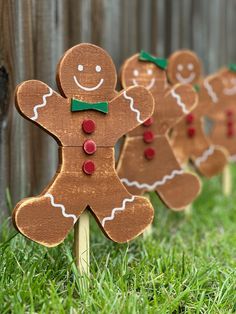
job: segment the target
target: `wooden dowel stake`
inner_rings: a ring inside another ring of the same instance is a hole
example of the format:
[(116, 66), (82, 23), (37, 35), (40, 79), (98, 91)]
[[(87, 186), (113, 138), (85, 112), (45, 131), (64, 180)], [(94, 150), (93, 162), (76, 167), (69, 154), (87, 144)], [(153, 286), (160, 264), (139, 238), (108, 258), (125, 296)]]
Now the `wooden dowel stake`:
[[(143, 233), (143, 237), (146, 238), (150, 236), (152, 234), (153, 230), (152, 224), (150, 224)], [(150, 202), (150, 197), (149, 193), (145, 193), (144, 195)]]
[(226, 165), (228, 166), (225, 166), (222, 176), (222, 187), (223, 193), (225, 196), (229, 196), (231, 194), (232, 186), (232, 181), (230, 168), (230, 164)]
[(81, 215), (74, 227), (74, 247), (76, 264), (80, 274), (84, 274), (88, 276), (89, 274), (90, 253), (90, 249), (89, 228), (89, 213), (86, 209)]

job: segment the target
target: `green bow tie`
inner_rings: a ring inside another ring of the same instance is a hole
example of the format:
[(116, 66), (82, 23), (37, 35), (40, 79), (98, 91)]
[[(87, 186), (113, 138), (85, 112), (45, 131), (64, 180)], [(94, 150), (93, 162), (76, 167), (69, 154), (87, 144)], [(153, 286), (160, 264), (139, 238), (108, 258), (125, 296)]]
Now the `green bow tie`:
[(139, 60), (144, 61), (148, 61), (153, 63), (158, 67), (163, 70), (165, 70), (167, 67), (168, 63), (167, 59), (161, 58), (159, 58), (155, 57), (148, 53), (142, 50), (139, 55)]
[(106, 114), (107, 112), (108, 114), (108, 102), (104, 102), (92, 103), (84, 102), (74, 98), (72, 98), (71, 101), (71, 111), (73, 112), (89, 110), (95, 110)]
[(235, 63), (231, 63), (230, 65), (229, 63), (228, 69), (233, 72), (236, 72), (236, 64)]

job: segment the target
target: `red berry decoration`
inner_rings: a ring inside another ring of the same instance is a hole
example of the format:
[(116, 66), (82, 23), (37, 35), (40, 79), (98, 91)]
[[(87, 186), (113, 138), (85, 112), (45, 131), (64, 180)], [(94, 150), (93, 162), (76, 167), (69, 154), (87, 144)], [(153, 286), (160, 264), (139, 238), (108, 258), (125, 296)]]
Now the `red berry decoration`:
[(150, 118), (146, 120), (143, 124), (143, 125), (147, 127), (153, 124), (154, 120), (153, 117), (150, 117)]
[(188, 137), (191, 138), (193, 138), (194, 137), (196, 132), (195, 128), (191, 127), (189, 129), (188, 127), (187, 134), (188, 132)]
[(85, 174), (90, 175), (92, 175), (94, 173), (95, 169), (95, 165), (93, 161), (92, 160), (88, 160), (86, 161), (85, 161), (82, 168)]
[(194, 119), (194, 115), (193, 114), (189, 114), (186, 116), (186, 120), (187, 124), (189, 124), (193, 123)]
[(95, 131), (96, 125), (94, 121), (90, 119), (86, 120), (85, 119), (82, 123), (82, 128), (85, 133), (90, 134), (94, 132)]
[(154, 149), (150, 147), (146, 149), (145, 148), (144, 155), (146, 158), (146, 159), (151, 160), (155, 157), (155, 149)]
[(83, 148), (86, 154), (92, 155), (93, 154), (96, 152), (96, 143), (92, 140), (86, 140), (83, 145)]
[(145, 143), (151, 143), (154, 139), (154, 133), (151, 131), (145, 131), (143, 134), (143, 139)]

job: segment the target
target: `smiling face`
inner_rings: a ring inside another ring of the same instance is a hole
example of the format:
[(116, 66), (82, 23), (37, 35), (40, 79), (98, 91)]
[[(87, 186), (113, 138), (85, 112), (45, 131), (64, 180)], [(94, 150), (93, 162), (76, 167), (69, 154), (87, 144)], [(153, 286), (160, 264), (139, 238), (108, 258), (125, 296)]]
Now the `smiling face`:
[(58, 86), (65, 96), (69, 98), (76, 97), (89, 102), (95, 102), (109, 99), (111, 95), (114, 92), (116, 84), (116, 70), (111, 58), (103, 49), (91, 44), (80, 44), (67, 51), (65, 55), (62, 58), (58, 66), (57, 79)]
[(143, 86), (149, 90), (153, 93), (157, 91), (163, 91), (165, 87), (166, 80), (166, 76), (165, 71), (160, 69), (154, 64), (150, 62), (142, 61), (139, 60), (139, 55), (137, 54), (126, 60), (121, 70), (121, 81), (124, 88), (135, 85)]
[(236, 95), (236, 72), (231, 71), (227, 68), (224, 68), (224, 69), (220, 71), (220, 76), (222, 79), (223, 84), (224, 88), (223, 89), (223, 93), (227, 96), (232, 96)]
[(167, 72), (168, 74), (168, 78), (172, 85), (173, 84), (179, 83), (186, 84), (190, 84), (194, 85), (194, 84), (198, 83), (201, 75), (201, 64), (199, 59), (196, 54), (191, 51), (187, 50), (182, 50), (184, 51), (178, 51), (172, 54), (169, 59), (168, 62), (168, 68)]

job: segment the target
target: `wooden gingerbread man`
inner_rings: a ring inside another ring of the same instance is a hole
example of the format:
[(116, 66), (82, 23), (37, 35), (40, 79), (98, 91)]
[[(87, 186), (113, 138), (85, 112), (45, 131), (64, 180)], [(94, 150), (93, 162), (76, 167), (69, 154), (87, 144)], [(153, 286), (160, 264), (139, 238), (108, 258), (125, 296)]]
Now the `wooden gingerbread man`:
[(155, 108), (153, 116), (127, 135), (119, 160), (117, 170), (119, 176), (130, 192), (135, 195), (139, 195), (147, 191), (155, 191), (169, 208), (179, 210), (184, 208), (196, 198), (200, 190), (200, 184), (198, 178), (194, 175), (189, 173), (185, 173), (176, 159), (167, 136), (168, 131), (181, 119), (191, 111), (197, 102), (197, 94), (191, 86), (177, 84), (173, 89), (168, 89), (165, 68), (165, 60), (156, 58), (142, 51), (140, 55), (137, 54), (125, 61), (121, 71), (121, 82), (124, 88), (132, 86), (144, 86), (149, 89), (153, 96), (155, 101)]
[(212, 127), (210, 131), (209, 137), (212, 142), (216, 145), (222, 146), (227, 150), (229, 157), (229, 161), (234, 162), (236, 161), (236, 105), (235, 107), (236, 99), (236, 64), (230, 64), (229, 66), (222, 69), (217, 73), (222, 81), (222, 85), (218, 89), (217, 93), (222, 95), (221, 100), (217, 106), (212, 110), (208, 116), (212, 121)]
[(117, 93), (115, 89), (117, 80), (115, 67), (110, 56), (103, 49), (91, 44), (79, 44), (66, 52), (60, 61), (57, 70), (57, 82), (61, 95), (54, 91), (43, 82), (34, 80), (26, 81), (18, 86), (16, 92), (16, 102), (18, 111), (26, 118), (41, 127), (57, 140), (59, 147), (59, 157), (60, 163), (56, 174), (52, 181), (39, 196), (24, 199), (17, 204), (13, 214), (14, 224), (22, 234), (34, 241), (49, 247), (55, 246), (62, 242), (81, 214), (86, 208), (90, 209), (106, 236), (117, 242), (127, 242), (141, 233), (153, 220), (153, 209), (151, 204), (146, 198), (131, 195), (121, 183), (115, 170), (114, 145), (120, 137), (146, 120), (153, 113), (153, 97), (144, 87), (132, 87)]
[(207, 137), (204, 130), (203, 117), (214, 107), (216, 107), (219, 102), (221, 96), (217, 94), (218, 89), (221, 84), (220, 80), (215, 76), (209, 76), (200, 82), (201, 76), (201, 64), (196, 54), (187, 50), (182, 50), (174, 53), (170, 56), (168, 64), (168, 78), (171, 84), (181, 83), (186, 84), (192, 84), (198, 90), (199, 98), (197, 107), (183, 120), (174, 127), (172, 134), (172, 146), (179, 161), (182, 165), (191, 160), (201, 174), (209, 178), (222, 172), (227, 162), (227, 157), (226, 153), (223, 149), (212, 144)]

